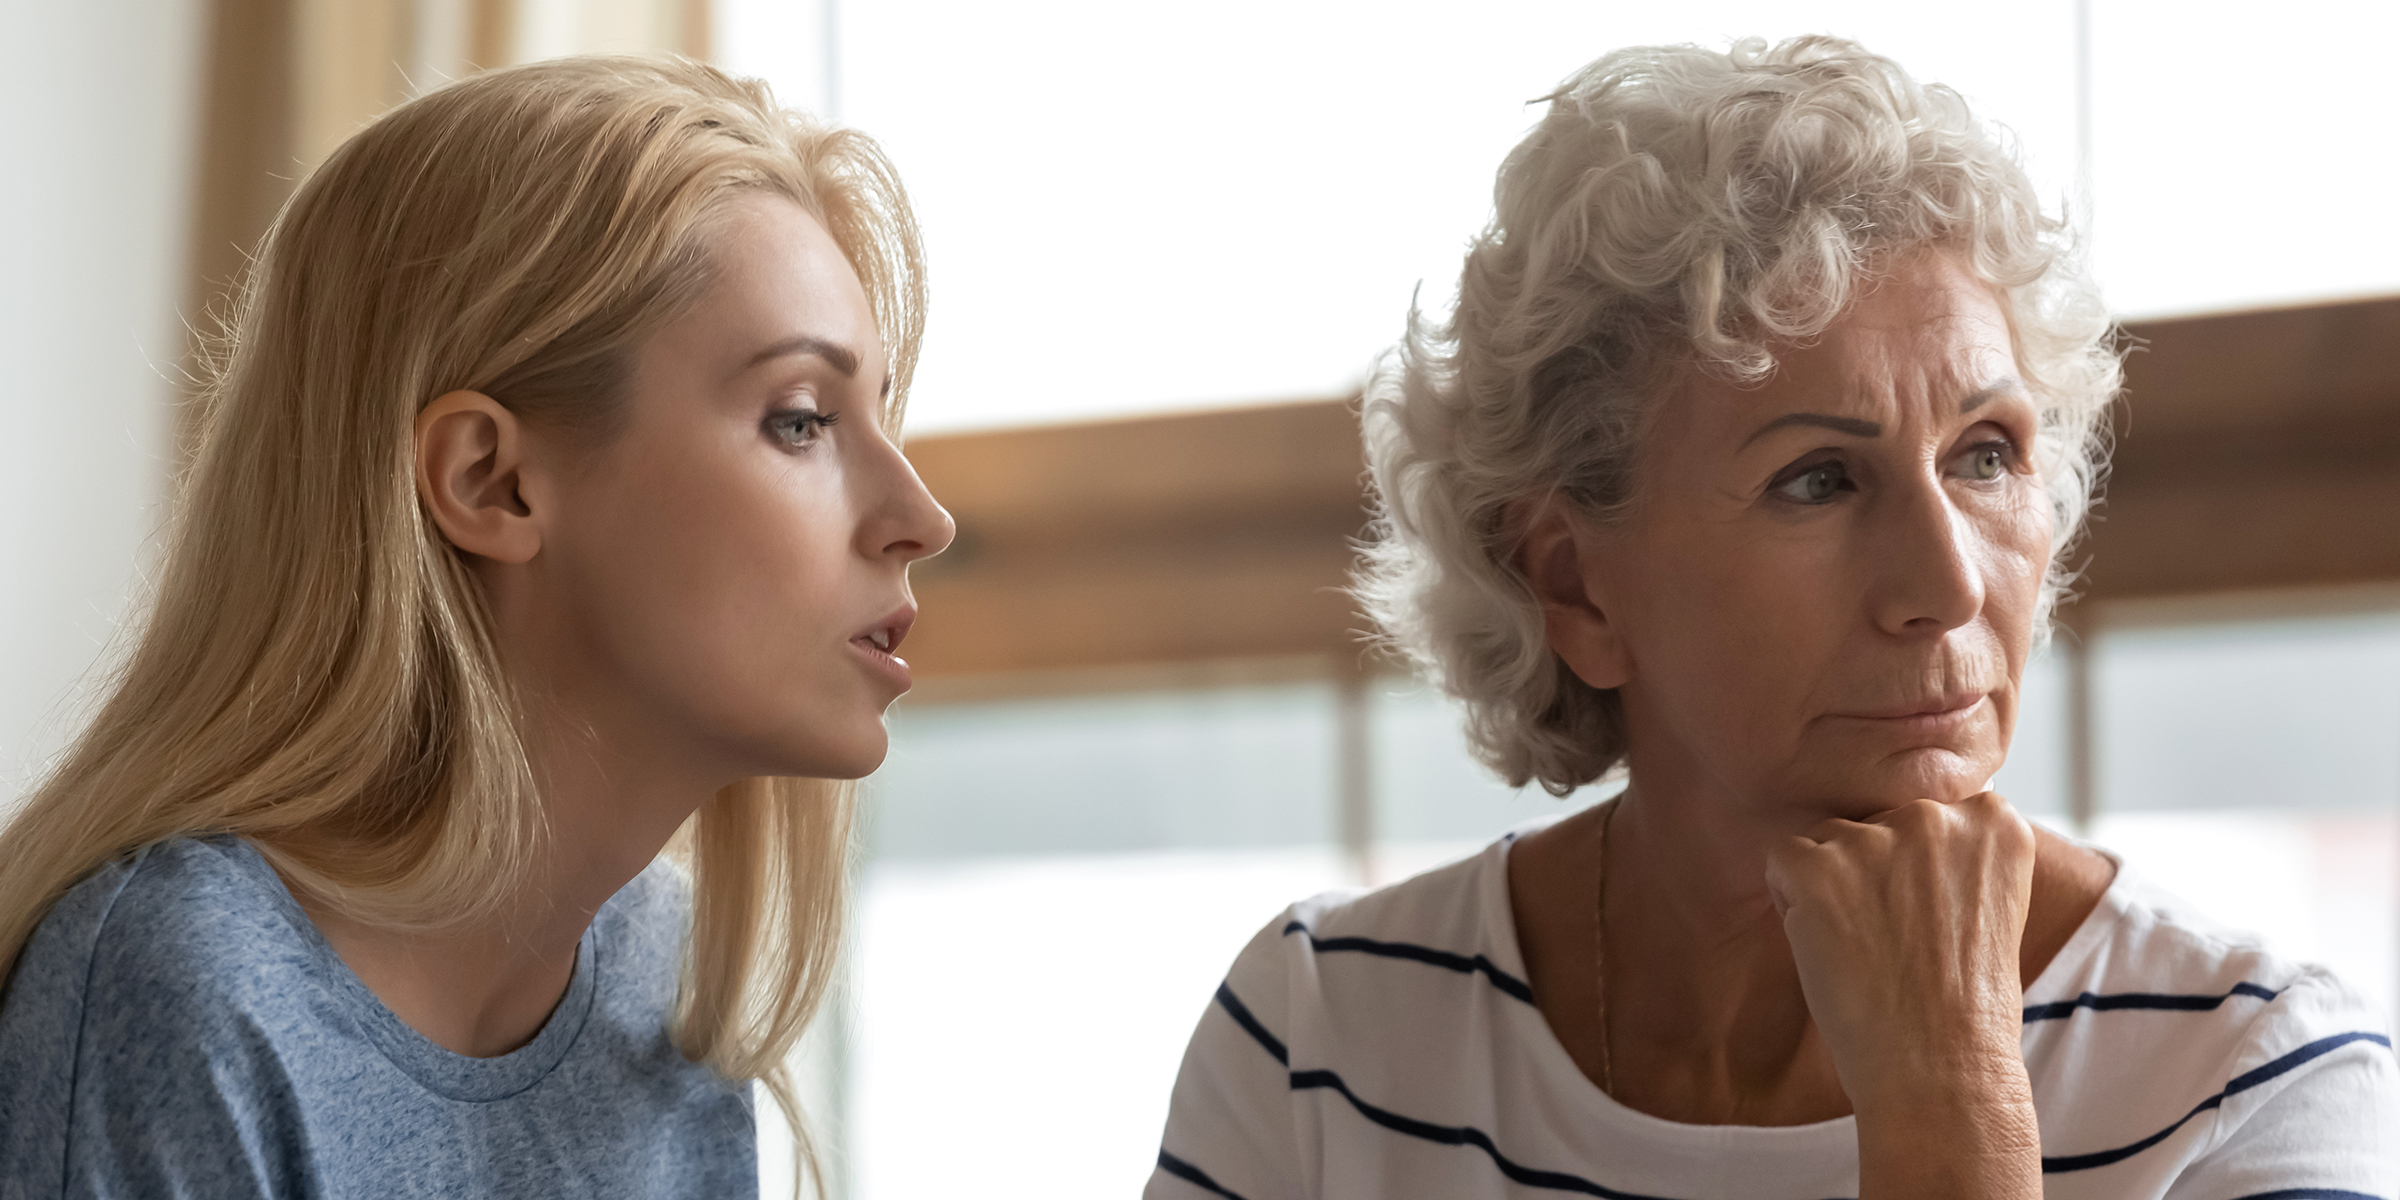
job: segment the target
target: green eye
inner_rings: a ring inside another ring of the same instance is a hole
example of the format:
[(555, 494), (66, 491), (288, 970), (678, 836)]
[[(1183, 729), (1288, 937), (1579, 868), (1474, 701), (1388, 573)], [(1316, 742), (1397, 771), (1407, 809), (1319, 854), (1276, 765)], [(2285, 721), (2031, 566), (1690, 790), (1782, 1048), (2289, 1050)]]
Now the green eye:
[(1997, 444), (1988, 444), (1969, 451), (1968, 476), (1976, 481), (1993, 481), (2007, 472), (2008, 456), (2005, 447)]
[(1839, 462), (1824, 462), (1808, 468), (1777, 486), (1774, 491), (1783, 498), (1805, 504), (1825, 504), (1843, 490), (1853, 490), (1845, 467)]

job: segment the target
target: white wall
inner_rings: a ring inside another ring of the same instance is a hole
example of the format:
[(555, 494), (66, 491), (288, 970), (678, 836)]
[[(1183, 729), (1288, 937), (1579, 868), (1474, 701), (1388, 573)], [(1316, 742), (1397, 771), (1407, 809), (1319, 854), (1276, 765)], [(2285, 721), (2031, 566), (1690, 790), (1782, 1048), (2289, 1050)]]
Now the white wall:
[(2387, 232), (2400, 166), (2391, 131), (2400, 108), (2391, 88), (2390, 49), (2400, 37), (2400, 5), (2386, 0), (2093, 0), (2093, 246), (2095, 270), (2114, 307), (2130, 316), (2156, 316), (2299, 303), (2400, 291), (2400, 241)]
[[(1982, 115), (2013, 128), (2052, 207), (2073, 196), (2111, 305), (2135, 319), (2400, 291), (2400, 240), (2378, 234), (2400, 173), (2387, 130), (2397, 112), (2382, 63), (2400, 30), (2400, 5), (2387, 0), (2035, 0), (2008, 6), (1927, 5), (1913, 0), (1705, 0), (1664, 6), (1561, 0), (1168, 0), (1136, 5), (1093, 0), (717, 0), (722, 60), (865, 129), (887, 145), (915, 197), (931, 257), (934, 314), (910, 416), (919, 433), (1333, 394), (1357, 385), (1374, 355), (1398, 335), (1414, 287), (1433, 309), (1447, 305), (1464, 243), (1485, 220), (1495, 166), (1541, 109), (1525, 104), (1603, 50), (1633, 44), (1838, 31), (1964, 92)], [(2087, 17), (2088, 85), (2078, 54), (2079, 10)]]
[[(1374, 356), (1400, 334), (1414, 288), (1429, 309), (1447, 309), (1466, 242), (1486, 220), (1497, 164), (1543, 110), (1531, 102), (1602, 51), (1626, 45), (1841, 31), (1899, 59), (1924, 78), (1948, 82), (2024, 139), (2037, 183), (2054, 206), (2073, 191), (2077, 141), (2074, 0), (2032, 0), (2000, 10), (1899, 0), (1715, 0), (1681, 5), (1595, 4), (1580, 0), (1210, 0), (1129, 5), (1103, 0), (839, 0), (839, 115), (886, 143), (909, 187), (927, 236), (933, 304), (926, 348), (909, 411), (917, 432), (1339, 394), (1359, 384)], [(784, 10), (789, 0), (720, 0), (728, 13)]]
[(156, 521), (171, 454), (172, 372), (183, 341), (177, 312), (186, 274), (191, 168), (197, 123), (197, 68), (204, 31), (199, 0), (4, 0), (0, 20), (11, 63), (0, 75), (0, 361), (0, 809), (4, 809), (74, 728), (76, 683), (90, 671), (123, 616)]

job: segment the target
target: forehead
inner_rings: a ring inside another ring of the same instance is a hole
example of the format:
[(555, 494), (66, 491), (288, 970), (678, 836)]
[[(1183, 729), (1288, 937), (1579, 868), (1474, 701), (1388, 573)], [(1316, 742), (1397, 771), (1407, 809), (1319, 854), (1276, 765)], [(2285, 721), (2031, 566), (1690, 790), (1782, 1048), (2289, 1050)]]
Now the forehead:
[(882, 357), (872, 307), (855, 271), (823, 224), (793, 201), (772, 194), (754, 193), (732, 200), (721, 214), (711, 239), (716, 278), (693, 312), (694, 323), (713, 327), (723, 335), (764, 345), (802, 333), (857, 349), (867, 374), (879, 376)]
[(2014, 371), (2014, 342), (1997, 290), (1972, 276), (1952, 255), (1927, 252), (1900, 261), (1874, 283), (1815, 340), (1778, 348), (1776, 373), (1739, 408), (1758, 413), (1764, 407), (1842, 411), (1904, 407), (1949, 401)]

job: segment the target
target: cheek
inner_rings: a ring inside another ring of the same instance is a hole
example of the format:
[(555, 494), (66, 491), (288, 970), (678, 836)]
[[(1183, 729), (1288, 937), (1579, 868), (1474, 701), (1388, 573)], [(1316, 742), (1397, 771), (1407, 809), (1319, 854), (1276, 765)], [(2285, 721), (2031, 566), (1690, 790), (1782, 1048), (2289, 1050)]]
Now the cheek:
[(826, 646), (840, 644), (838, 603), (843, 540), (830, 519), (842, 511), (838, 495), (817, 497), (770, 472), (729, 479), (681, 534), (674, 555), (681, 568), (669, 581), (684, 616), (669, 615), (724, 680), (748, 682), (745, 692), (771, 688), (774, 681), (809, 677), (797, 670)]
[(648, 479), (628, 488), (603, 552), (608, 578), (594, 599), (615, 609), (604, 619), (612, 649), (634, 688), (655, 696), (715, 734), (735, 734), (747, 724), (784, 724), (810, 707), (807, 681), (826, 677), (825, 655), (846, 648), (839, 602), (845, 540), (833, 519), (844, 509), (838, 492), (818, 497), (810, 476), (737, 459), (688, 464), (684, 471), (662, 461)]
[(2012, 503), (1996, 507), (1978, 519), (1983, 531), (1981, 562), (1989, 609), (1996, 624), (2010, 626), (2020, 634), (2006, 639), (2016, 645), (2030, 637), (2030, 625), (2047, 573), (2051, 555), (2052, 526), (2046, 495), (2034, 484), (2020, 488)]
[(1771, 729), (1787, 728), (1795, 706), (1805, 707), (1826, 662), (1840, 654), (1849, 631), (1843, 620), (1855, 612), (1854, 598), (1842, 596), (1838, 547), (1798, 539), (1741, 537), (1725, 530), (1700, 528), (1660, 541), (1674, 548), (1644, 565), (1647, 579), (1672, 583), (1646, 588), (1629, 634), (1640, 675), (1662, 704), (1682, 713), (1682, 724), (1706, 724), (1746, 742), (1771, 737)]

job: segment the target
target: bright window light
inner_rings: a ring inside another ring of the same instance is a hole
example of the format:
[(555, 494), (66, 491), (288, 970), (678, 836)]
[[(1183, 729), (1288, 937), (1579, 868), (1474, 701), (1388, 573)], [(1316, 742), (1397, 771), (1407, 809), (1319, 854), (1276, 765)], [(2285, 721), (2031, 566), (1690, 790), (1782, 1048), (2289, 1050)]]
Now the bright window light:
[(1412, 294), (1431, 309), (1447, 307), (1465, 242), (1486, 222), (1495, 168), (1540, 111), (1531, 104), (1573, 69), (1611, 47), (1676, 40), (1722, 45), (1736, 35), (1842, 31), (1966, 92), (1982, 111), (2019, 129), (2048, 193), (2061, 201), (2071, 188), (2075, 139), (2072, 0), (2039, 0), (2006, 11), (1847, 0), (1812, 4), (1804, 21), (1782, 2), (1636, 6), (1529, 0), (1483, 4), (1226, 2), (1130, 5), (1087, 0), (843, 4), (840, 10), (840, 114), (886, 143), (918, 202), (931, 256), (935, 311), (911, 417), (920, 432), (1341, 394), (1359, 385), (1375, 355), (1399, 336)]

